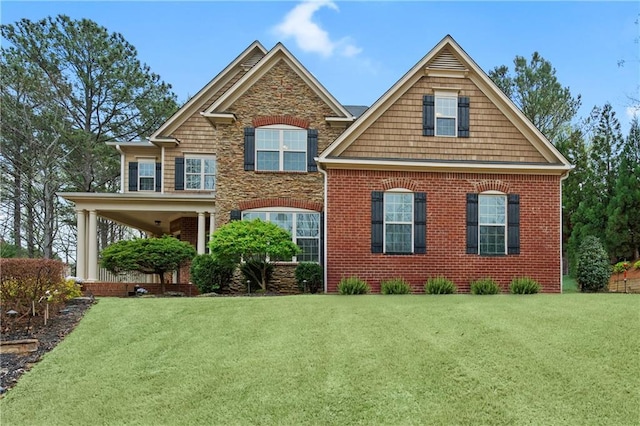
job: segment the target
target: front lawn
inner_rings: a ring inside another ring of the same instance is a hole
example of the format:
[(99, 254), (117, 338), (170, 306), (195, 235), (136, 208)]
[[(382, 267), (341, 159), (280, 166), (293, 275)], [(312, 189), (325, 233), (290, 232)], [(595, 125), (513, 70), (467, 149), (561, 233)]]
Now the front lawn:
[(331, 424), (474, 424), (617, 425), (636, 424), (640, 418), (640, 337), (639, 296), (620, 294), (569, 294), (522, 296), (423, 296), (302, 296), (247, 298), (157, 298), (103, 299), (93, 307), (74, 332), (21, 379), (0, 402), (1, 425), (68, 425)]

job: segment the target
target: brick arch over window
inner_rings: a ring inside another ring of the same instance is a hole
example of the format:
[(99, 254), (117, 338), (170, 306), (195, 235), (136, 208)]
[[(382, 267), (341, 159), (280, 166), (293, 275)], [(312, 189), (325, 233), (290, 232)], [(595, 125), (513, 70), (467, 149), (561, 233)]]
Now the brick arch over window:
[(238, 206), (239, 210), (245, 210), (272, 207), (287, 207), (322, 212), (323, 210), (323, 203), (289, 198), (268, 198), (264, 199), (253, 200), (240, 202)]
[(280, 124), (285, 125), (289, 125), (301, 128), (308, 129), (310, 124), (309, 120), (304, 119), (291, 116), (281, 115), (273, 116), (261, 116), (257, 117), (252, 120), (252, 126), (257, 127)]
[(383, 180), (383, 187), (384, 191), (389, 191), (389, 190), (401, 188), (409, 190), (413, 192), (418, 192), (418, 183), (408, 178), (392, 178)]
[(507, 194), (510, 192), (510, 188), (509, 183), (501, 180), (483, 180), (481, 181), (473, 182), (474, 192), (481, 193), (487, 191), (498, 191)]

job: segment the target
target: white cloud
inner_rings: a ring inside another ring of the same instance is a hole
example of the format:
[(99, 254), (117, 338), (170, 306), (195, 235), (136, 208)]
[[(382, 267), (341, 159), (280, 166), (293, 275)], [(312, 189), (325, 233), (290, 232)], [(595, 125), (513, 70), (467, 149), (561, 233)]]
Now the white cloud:
[(631, 120), (636, 116), (640, 116), (640, 107), (636, 106), (630, 106), (626, 108), (626, 113), (629, 119)]
[(332, 41), (328, 32), (315, 22), (313, 22), (313, 15), (321, 8), (325, 7), (339, 11), (337, 6), (332, 0), (309, 0), (301, 3), (294, 7), (274, 29), (276, 34), (284, 39), (293, 38), (298, 46), (305, 52), (318, 53), (326, 57), (332, 56), (337, 51), (343, 56), (352, 57), (357, 55), (363, 50), (351, 42), (349, 38), (344, 38), (336, 42)]

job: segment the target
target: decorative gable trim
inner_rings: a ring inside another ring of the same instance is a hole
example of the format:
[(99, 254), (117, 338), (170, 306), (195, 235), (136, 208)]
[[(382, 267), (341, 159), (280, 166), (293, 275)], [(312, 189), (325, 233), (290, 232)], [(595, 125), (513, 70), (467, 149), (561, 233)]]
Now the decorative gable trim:
[(199, 110), (210, 100), (212, 96), (230, 82), (238, 72), (244, 72), (248, 67), (256, 65), (268, 52), (259, 41), (255, 41), (247, 48), (195, 95), (190, 99), (175, 113), (150, 136), (150, 140), (154, 142), (159, 139), (167, 138), (167, 135), (170, 135), (189, 118)]
[[(321, 155), (318, 160), (318, 164), (326, 164), (335, 160), (374, 123), (384, 113), (422, 77), (428, 65), (444, 51), (452, 53), (459, 62), (468, 69), (468, 77), (493, 103), (523, 135), (540, 154), (546, 159), (547, 163), (536, 166), (540, 169), (550, 168), (556, 170), (568, 171), (573, 167), (567, 160), (524, 115), (515, 105), (491, 80), (488, 76), (448, 34), (426, 55), (397, 82), (371, 107), (351, 126), (336, 139)], [(460, 69), (428, 69), (434, 72), (463, 75), (466, 71)], [(446, 58), (442, 56), (442, 60), (434, 61), (440, 67), (445, 66)], [(513, 164), (514, 169), (518, 166)]]
[(464, 71), (468, 70), (453, 53), (449, 47), (444, 47), (440, 52), (434, 59), (427, 63), (427, 68), (432, 69), (461, 70)]
[(354, 118), (319, 82), (280, 42), (272, 50), (243, 76), (205, 111), (205, 114), (225, 111), (241, 96), (264, 75), (280, 61), (284, 61), (332, 110), (337, 116), (341, 117)]
[(323, 203), (299, 199), (285, 198), (266, 198), (262, 199), (239, 202), (238, 208), (243, 211), (245, 210), (254, 209), (274, 207), (287, 207), (322, 212), (323, 210)]
[(252, 120), (252, 126), (257, 127), (280, 124), (293, 126), (301, 128), (308, 129), (310, 124), (310, 121), (306, 119), (296, 117), (281, 115), (275, 115), (273, 116), (261, 116), (257, 117)]

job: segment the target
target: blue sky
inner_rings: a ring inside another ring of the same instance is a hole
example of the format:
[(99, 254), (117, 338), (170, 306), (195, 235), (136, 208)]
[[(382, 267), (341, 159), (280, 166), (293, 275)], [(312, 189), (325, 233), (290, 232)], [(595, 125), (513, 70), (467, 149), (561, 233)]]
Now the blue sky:
[[(515, 55), (528, 57), (536, 50), (555, 67), (559, 81), (576, 95), (582, 94), (580, 117), (587, 117), (593, 106), (611, 102), (626, 134), (631, 115), (629, 95), (639, 99), (640, 71), (640, 26), (636, 22), (640, 16), (640, 2), (371, 2), (321, 1), (310, 3), (292, 2), (221, 2), (205, 1), (183, 2), (154, 1), (138, 2), (117, 1), (103, 2), (29, 2), (4, 0), (0, 7), (2, 23), (11, 23), (23, 18), (34, 20), (59, 14), (92, 19), (113, 32), (119, 32), (138, 49), (139, 58), (171, 85), (182, 103), (192, 96), (252, 42), (258, 39), (268, 50), (280, 40), (342, 104), (370, 105), (378, 98), (448, 33), (486, 72), (498, 65), (512, 65)], [(620, 60), (627, 61), (623, 67), (617, 66)]]

